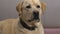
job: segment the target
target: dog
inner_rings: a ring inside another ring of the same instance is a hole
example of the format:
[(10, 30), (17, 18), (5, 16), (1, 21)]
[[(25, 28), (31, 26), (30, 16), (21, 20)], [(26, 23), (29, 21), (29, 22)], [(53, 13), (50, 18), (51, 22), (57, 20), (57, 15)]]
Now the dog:
[(17, 4), (16, 9), (18, 13), (19, 17), (15, 19), (8, 19), (0, 21), (0, 30), (1, 34), (44, 34), (44, 30), (43, 26), (41, 22), (41, 15), (45, 14), (44, 13), (45, 8), (46, 10), (46, 4), (45, 3), (40, 1), (41, 0), (19, 0), (19, 2)]

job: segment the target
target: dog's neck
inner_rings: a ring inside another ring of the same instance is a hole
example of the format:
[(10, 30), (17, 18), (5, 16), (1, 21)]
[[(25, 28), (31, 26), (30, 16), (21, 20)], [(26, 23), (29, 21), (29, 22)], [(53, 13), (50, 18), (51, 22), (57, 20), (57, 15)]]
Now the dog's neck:
[(28, 26), (20, 17), (20, 24), (25, 28), (32, 31), (32, 30), (36, 30), (34, 29), (38, 27), (34, 26), (31, 26), (33, 27)]

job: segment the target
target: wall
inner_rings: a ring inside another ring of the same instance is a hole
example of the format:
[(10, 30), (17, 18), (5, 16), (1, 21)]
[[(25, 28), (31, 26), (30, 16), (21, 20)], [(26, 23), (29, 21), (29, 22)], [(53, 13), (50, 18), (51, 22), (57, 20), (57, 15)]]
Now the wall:
[(15, 18), (19, 15), (17, 15), (16, 6), (17, 0), (0, 0), (0, 20), (6, 19), (9, 18)]
[(47, 5), (47, 9), (44, 15), (44, 26), (47, 27), (60, 27), (60, 0), (43, 0), (45, 1)]

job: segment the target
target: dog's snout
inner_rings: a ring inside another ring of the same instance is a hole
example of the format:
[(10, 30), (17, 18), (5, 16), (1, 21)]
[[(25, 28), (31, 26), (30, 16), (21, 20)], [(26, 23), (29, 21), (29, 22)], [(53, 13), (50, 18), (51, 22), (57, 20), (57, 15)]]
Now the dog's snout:
[(34, 16), (38, 16), (39, 14), (39, 12), (33, 12), (33, 14)]
[(33, 12), (34, 19), (39, 19), (39, 12)]

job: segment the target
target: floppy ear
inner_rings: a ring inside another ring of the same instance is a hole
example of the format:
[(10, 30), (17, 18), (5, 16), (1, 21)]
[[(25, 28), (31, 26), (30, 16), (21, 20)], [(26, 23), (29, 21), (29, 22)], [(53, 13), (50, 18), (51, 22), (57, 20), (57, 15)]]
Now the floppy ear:
[(19, 2), (16, 7), (16, 10), (19, 12), (21, 8)]
[(17, 4), (16, 9), (19, 14), (20, 15), (22, 11), (22, 8), (23, 0), (20, 0)]
[(42, 14), (44, 14), (44, 12), (46, 9), (46, 4), (43, 2), (41, 2)]

